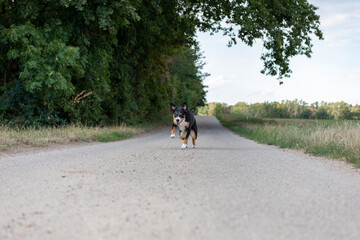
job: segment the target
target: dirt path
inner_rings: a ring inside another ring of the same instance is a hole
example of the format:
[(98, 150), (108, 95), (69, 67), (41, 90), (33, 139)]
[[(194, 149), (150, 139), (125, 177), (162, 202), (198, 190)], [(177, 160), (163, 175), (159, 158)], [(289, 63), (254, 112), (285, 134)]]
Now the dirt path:
[(332, 164), (303, 156), (269, 146), (260, 145), (240, 137), (221, 127), (214, 117), (198, 117), (199, 133), (198, 148), (181, 150), (181, 142), (178, 138), (170, 140), (170, 128), (155, 134), (118, 142), (19, 155), (0, 158), (0, 239), (62, 239), (187, 239), (258, 239), (291, 240), (302, 239), (360, 239), (360, 176), (358, 172), (336, 167)]

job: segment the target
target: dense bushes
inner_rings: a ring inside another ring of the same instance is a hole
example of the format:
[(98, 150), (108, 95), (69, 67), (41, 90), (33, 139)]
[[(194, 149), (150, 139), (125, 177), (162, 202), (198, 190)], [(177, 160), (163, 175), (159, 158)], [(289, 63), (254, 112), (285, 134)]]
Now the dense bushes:
[[(160, 118), (165, 108), (173, 98), (173, 90), (181, 88), (184, 92), (176, 92), (176, 99), (187, 99), (194, 106), (204, 103), (204, 93), (199, 62), (198, 50), (191, 46), (195, 29), (177, 13), (176, 1), (29, 1), (1, 1), (2, 17), (0, 21), (0, 42), (1, 48), (0, 65), (5, 67), (0, 73), (4, 77), (1, 88), (2, 102), (0, 112), (0, 120), (29, 125), (60, 124), (68, 122), (83, 122), (89, 124), (148, 121)], [(176, 72), (173, 62), (177, 62), (179, 57), (190, 66), (180, 74)], [(191, 75), (185, 79), (181, 78), (186, 74)], [(188, 83), (194, 81), (194, 85)], [(175, 60), (171, 61), (173, 55)]]

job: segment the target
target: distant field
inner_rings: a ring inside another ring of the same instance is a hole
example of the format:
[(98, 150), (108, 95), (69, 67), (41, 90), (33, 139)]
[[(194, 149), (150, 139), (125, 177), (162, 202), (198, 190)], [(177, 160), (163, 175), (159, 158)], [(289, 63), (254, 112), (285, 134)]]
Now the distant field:
[(350, 162), (354, 163), (356, 167), (360, 167), (360, 121), (350, 120), (315, 120), (293, 119), (248, 119), (232, 114), (224, 114), (219, 118), (223, 125), (231, 129), (240, 135), (259, 142), (277, 146), (284, 148), (301, 149), (308, 153), (315, 155), (333, 158), (345, 159)]

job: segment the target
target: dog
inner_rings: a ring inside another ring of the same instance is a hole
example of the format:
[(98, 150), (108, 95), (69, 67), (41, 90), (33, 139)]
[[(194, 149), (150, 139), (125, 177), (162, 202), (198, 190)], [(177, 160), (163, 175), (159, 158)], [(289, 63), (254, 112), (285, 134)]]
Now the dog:
[(192, 140), (192, 147), (195, 148), (195, 141), (197, 138), (197, 134), (198, 130), (195, 117), (194, 117), (193, 113), (189, 110), (188, 111), (188, 106), (186, 102), (184, 102), (182, 106), (183, 107), (176, 107), (172, 102), (170, 105), (171, 110), (173, 114), (173, 121), (171, 133), (170, 138), (175, 138), (175, 131), (177, 126), (179, 129), (179, 135), (181, 140), (183, 140), (183, 145), (182, 143), (181, 149), (186, 149), (187, 147), (188, 139), (191, 134)]

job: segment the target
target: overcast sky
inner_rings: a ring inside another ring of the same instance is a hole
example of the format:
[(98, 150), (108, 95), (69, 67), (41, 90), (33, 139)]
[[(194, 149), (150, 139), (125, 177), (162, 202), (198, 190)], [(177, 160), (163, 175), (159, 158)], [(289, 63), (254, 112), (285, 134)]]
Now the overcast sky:
[(276, 77), (267, 76), (260, 73), (263, 68), (263, 63), (260, 59), (263, 44), (260, 42), (251, 48), (240, 42), (229, 49), (227, 46), (228, 39), (220, 34), (211, 37), (208, 33), (198, 33), (198, 39), (206, 64), (203, 71), (212, 74), (203, 83), (208, 86), (207, 102), (222, 102), (232, 105), (240, 101), (251, 103), (269, 101), (275, 101), (301, 99), (309, 103), (324, 101), (330, 102), (343, 101), (352, 104), (360, 104), (360, 0), (311, 0), (313, 4), (320, 8), (317, 12), (320, 16), (321, 24), (325, 40), (319, 41), (314, 38), (314, 44), (312, 57), (298, 56), (290, 60), (290, 67), (293, 72), (290, 78), (284, 78), (284, 84), (280, 86)]

